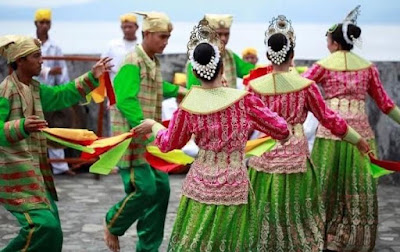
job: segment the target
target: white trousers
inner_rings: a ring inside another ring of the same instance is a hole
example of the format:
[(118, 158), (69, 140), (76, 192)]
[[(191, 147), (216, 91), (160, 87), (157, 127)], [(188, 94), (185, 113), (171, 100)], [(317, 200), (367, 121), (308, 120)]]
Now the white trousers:
[[(60, 162), (62, 163), (51, 163), (53, 171), (53, 174), (60, 174), (65, 172), (69, 170), (69, 168), (68, 163), (64, 162)], [(48, 152), (50, 160), (51, 159), (64, 159), (65, 157), (64, 149), (50, 149), (49, 147)]]

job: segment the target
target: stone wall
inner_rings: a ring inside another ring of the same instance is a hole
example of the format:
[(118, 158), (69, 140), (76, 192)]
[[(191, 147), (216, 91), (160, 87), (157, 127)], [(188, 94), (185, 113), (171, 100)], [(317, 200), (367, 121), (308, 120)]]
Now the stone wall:
[[(370, 123), (376, 135), (378, 146), (378, 151), (381, 159), (400, 160), (400, 127), (378, 109), (374, 102), (370, 99), (367, 104)], [(375, 62), (380, 72), (381, 79), (384, 86), (389, 95), (396, 103), (400, 105), (400, 62)], [(160, 57), (162, 68), (162, 74), (165, 80), (172, 81), (174, 72), (180, 72), (184, 71), (186, 60), (186, 54), (168, 54)], [(89, 62), (81, 62), (73, 61), (68, 63), (69, 74), (71, 79), (77, 77), (90, 69), (93, 63)], [(95, 104), (81, 107), (87, 115), (87, 127), (92, 130), (96, 131), (97, 125), (98, 110), (99, 106)], [(387, 176), (381, 179), (381, 183), (400, 185), (400, 173)], [(0, 81), (2, 81), (8, 72), (4, 59), (0, 58)], [(295, 65), (311, 65), (314, 61), (297, 60)], [(103, 127), (106, 128), (105, 123)]]

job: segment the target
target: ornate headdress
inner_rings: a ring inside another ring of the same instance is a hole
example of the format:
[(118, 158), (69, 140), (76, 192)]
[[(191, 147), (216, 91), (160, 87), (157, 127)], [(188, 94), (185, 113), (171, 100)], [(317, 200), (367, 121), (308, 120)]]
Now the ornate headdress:
[[(270, 57), (271, 61), (275, 64), (280, 65), (285, 59), (287, 54), (291, 47), (295, 48), (295, 34), (290, 20), (288, 20), (284, 15), (280, 15), (275, 17), (270, 21), (270, 25), (265, 33), (265, 40), (264, 42), (267, 47), (267, 53)], [(273, 35), (278, 33), (283, 34), (287, 40), (287, 44), (283, 46), (283, 48), (277, 52), (272, 49), (268, 44), (268, 39)]]
[[(189, 41), (187, 45), (188, 52), (188, 56), (192, 66), (199, 76), (203, 77), (209, 80), (215, 75), (215, 71), (221, 58), (221, 54), (223, 53), (223, 48), (217, 33), (211, 27), (206, 19), (202, 19), (193, 29), (191, 33)], [(194, 53), (195, 49), (198, 45), (204, 43), (206, 43), (213, 47), (214, 51), (214, 56), (211, 57), (210, 62), (204, 65), (197, 62), (194, 58)]]
[[(351, 45), (356, 45), (357, 47), (361, 47), (362, 45), (362, 41), (361, 37), (357, 38), (351, 35), (349, 39), (349, 37), (347, 33), (348, 29), (348, 26), (351, 24), (356, 25), (357, 23), (357, 19), (360, 14), (360, 10), (361, 6), (359, 5), (358, 5), (349, 13), (343, 21), (342, 24), (342, 31), (343, 37), (346, 42), (347, 43)], [(328, 31), (328, 33), (332, 33), (338, 28), (338, 24), (334, 24)]]

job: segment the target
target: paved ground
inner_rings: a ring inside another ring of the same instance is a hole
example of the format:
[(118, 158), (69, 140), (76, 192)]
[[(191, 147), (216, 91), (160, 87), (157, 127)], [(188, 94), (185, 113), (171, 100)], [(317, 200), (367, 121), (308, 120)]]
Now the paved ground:
[[(75, 177), (59, 176), (56, 177), (57, 188), (61, 199), (58, 204), (64, 235), (64, 242), (63, 251), (70, 252), (79, 252), (88, 251), (93, 252), (108, 251), (102, 239), (102, 222), (104, 215), (110, 206), (121, 198), (123, 194), (122, 186), (118, 175), (111, 175), (106, 177), (102, 177), (100, 181), (94, 180), (92, 174), (79, 174)], [(400, 197), (397, 193), (400, 188), (391, 186), (380, 186), (379, 191), (379, 211), (380, 223), (376, 251), (383, 252), (400, 252)], [(181, 183), (184, 175), (171, 175), (171, 196), (166, 223), (165, 238), (160, 251), (166, 251), (167, 243), (172, 227), (179, 201)], [(6, 243), (16, 235), (19, 229), (13, 216), (0, 207), (0, 248), (4, 247)], [(135, 227), (132, 227), (124, 236), (120, 238), (121, 246), (121, 252), (128, 251), (134, 251), (135, 242), (137, 238)]]

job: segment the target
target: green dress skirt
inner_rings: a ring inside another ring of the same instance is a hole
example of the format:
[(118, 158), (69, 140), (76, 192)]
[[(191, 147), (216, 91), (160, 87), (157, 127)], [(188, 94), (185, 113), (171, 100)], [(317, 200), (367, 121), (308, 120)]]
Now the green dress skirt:
[(258, 231), (255, 223), (257, 220), (254, 196), (249, 196), (249, 203), (238, 205), (217, 205), (201, 203), (185, 196), (182, 196), (177, 215), (169, 243), (168, 251), (180, 251), (184, 252), (191, 251), (241, 251), (245, 252), (250, 251), (257, 251), (256, 248)]
[(250, 180), (255, 192), (259, 221), (258, 219), (259, 239), (257, 247), (257, 251), (279, 251), (283, 252), (290, 251), (321, 251), (323, 247), (324, 210), (320, 195), (317, 173), (308, 159), (307, 162), (307, 171), (303, 173), (282, 174), (261, 172), (251, 168), (249, 172)]
[[(321, 183), (322, 193), (326, 211), (326, 223), (325, 248), (337, 251), (372, 251), (375, 245), (378, 219), (377, 208), (377, 181), (369, 174), (369, 162), (367, 158), (360, 153), (356, 147), (346, 142), (342, 141), (320, 138), (316, 138), (313, 149), (312, 155), (312, 159), (317, 169)], [(373, 139), (370, 143), (371, 148), (376, 149)]]

